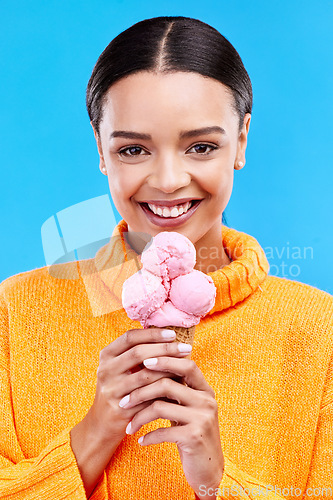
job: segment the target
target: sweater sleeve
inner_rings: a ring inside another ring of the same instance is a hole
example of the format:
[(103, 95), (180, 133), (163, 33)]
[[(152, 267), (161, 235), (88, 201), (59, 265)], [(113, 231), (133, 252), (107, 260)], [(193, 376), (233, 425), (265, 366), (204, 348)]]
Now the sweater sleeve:
[(233, 464), (229, 458), (225, 456), (225, 468), (222, 480), (219, 486), (216, 499), (220, 500), (225, 499), (245, 499), (258, 500), (262, 499), (273, 500), (280, 500), (284, 498), (281, 493), (271, 485), (265, 484), (252, 477), (246, 473), (240, 470)]
[[(228, 457), (224, 456), (225, 462), (225, 468), (221, 482), (217, 490), (207, 489), (203, 487), (199, 494), (205, 495), (205, 494), (217, 500), (234, 499), (241, 500), (258, 500), (262, 499), (273, 500), (282, 500), (285, 498), (278, 489), (271, 485), (265, 484), (237, 468)], [(195, 494), (195, 500), (199, 499)]]
[[(69, 499), (74, 500), (87, 500), (84, 487), (73, 451), (70, 444), (70, 428), (65, 429), (58, 435), (35, 457), (26, 459), (22, 451), (16, 432), (15, 423), (12, 405), (9, 363), (8, 317), (6, 304), (0, 295), (0, 498), (7, 500), (55, 500)], [(108, 500), (105, 471), (89, 499), (94, 500)], [(31, 438), (33, 439), (33, 429), (31, 429)]]

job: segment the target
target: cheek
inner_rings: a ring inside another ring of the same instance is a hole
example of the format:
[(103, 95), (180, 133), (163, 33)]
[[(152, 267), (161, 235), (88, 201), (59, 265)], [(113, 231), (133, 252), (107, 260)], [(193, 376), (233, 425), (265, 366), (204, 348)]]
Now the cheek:
[(202, 181), (201, 184), (204, 189), (213, 196), (221, 198), (229, 197), (232, 190), (233, 182), (233, 168), (226, 169), (221, 166), (217, 166), (217, 167), (211, 170), (208, 169), (202, 177)]
[(128, 166), (117, 165), (115, 166), (110, 166), (108, 178), (109, 186), (111, 195), (115, 203), (123, 204), (127, 201), (136, 193), (139, 188), (140, 184), (140, 180), (136, 172), (130, 171), (134, 169), (129, 169)]

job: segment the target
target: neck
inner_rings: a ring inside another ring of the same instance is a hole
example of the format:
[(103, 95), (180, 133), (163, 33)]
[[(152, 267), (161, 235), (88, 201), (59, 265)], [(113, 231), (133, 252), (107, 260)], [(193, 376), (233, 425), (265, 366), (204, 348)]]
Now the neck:
[(197, 259), (195, 267), (198, 270), (207, 274), (218, 270), (231, 263), (232, 261), (228, 256), (223, 246), (221, 230), (221, 226), (218, 227), (219, 231), (213, 234), (207, 233), (202, 239), (195, 243)]

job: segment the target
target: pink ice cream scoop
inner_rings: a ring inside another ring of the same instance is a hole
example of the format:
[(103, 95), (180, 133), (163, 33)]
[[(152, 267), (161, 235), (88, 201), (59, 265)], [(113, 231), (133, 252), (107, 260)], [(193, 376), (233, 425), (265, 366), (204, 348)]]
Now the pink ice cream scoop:
[(142, 269), (126, 280), (123, 285), (122, 296), (122, 300), (123, 306), (130, 318), (134, 320), (143, 320), (163, 305), (167, 298), (168, 294), (162, 282), (162, 278), (154, 275), (148, 271)]
[(134, 320), (139, 320), (144, 328), (151, 326), (166, 327), (170, 325), (189, 328), (199, 323), (201, 318), (207, 314), (214, 306), (216, 294), (216, 289), (212, 279), (203, 273), (193, 269), (196, 261), (195, 247), (189, 239), (177, 232), (161, 232), (155, 236), (145, 248), (141, 255), (142, 269), (125, 281), (122, 295), (123, 305), (129, 317)]
[(216, 288), (211, 277), (197, 270), (194, 270), (189, 273), (179, 276), (172, 280), (169, 295), (169, 297), (174, 306), (186, 313), (201, 317), (205, 316), (214, 306), (216, 293)]
[(191, 241), (180, 233), (174, 232), (161, 232), (156, 235), (151, 242), (147, 244), (141, 256), (141, 261), (144, 268), (156, 275), (165, 277), (167, 275), (170, 280), (180, 275), (190, 272), (193, 268), (196, 262), (196, 253), (195, 248)]
[(169, 300), (165, 301), (161, 307), (151, 314), (146, 320), (142, 322), (142, 327), (147, 328), (150, 326), (163, 327), (173, 325), (182, 326), (180, 327), (188, 328), (197, 324), (200, 322), (201, 317), (189, 314), (179, 309)]

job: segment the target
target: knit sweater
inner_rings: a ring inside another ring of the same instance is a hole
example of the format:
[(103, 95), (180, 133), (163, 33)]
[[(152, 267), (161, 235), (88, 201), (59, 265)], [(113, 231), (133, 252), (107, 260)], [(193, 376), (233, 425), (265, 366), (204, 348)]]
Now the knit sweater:
[[(281, 498), (328, 498), (333, 489), (333, 298), (329, 294), (301, 283), (267, 275), (269, 267), (263, 251), (255, 238), (222, 225), (223, 246), (233, 262), (210, 275), (218, 289), (215, 306), (196, 328), (192, 357), (215, 392), (218, 405), (221, 445), (226, 460), (218, 498), (276, 499)], [(140, 259), (128, 246), (124, 237), (127, 227), (122, 220), (108, 244), (100, 249), (93, 259), (45, 267), (13, 276), (0, 284), (0, 498), (33, 500), (86, 499), (85, 491), (70, 441), (70, 430), (85, 416), (94, 399), (100, 350), (129, 329), (141, 326), (128, 318), (120, 302), (123, 281), (140, 267)], [(194, 499), (195, 495), (185, 478), (176, 445), (171, 443), (142, 447), (137, 443), (139, 436), (170, 423), (160, 419), (144, 426), (135, 435), (126, 435), (116, 450), (90, 498), (94, 500)]]

